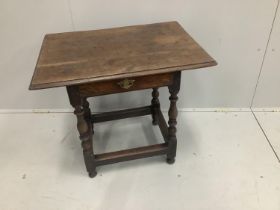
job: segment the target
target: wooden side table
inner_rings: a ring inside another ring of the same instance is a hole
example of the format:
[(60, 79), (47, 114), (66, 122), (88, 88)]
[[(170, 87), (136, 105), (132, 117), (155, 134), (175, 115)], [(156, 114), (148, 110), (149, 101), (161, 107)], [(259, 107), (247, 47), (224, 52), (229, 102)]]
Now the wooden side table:
[[(90, 177), (96, 176), (96, 166), (158, 155), (167, 155), (167, 162), (171, 164), (175, 161), (177, 142), (176, 136), (177, 112), (176, 103), (178, 99), (177, 95), (180, 89), (181, 71), (185, 70), (213, 66), (217, 63), (191, 38), (177, 22), (160, 23), (99, 30), (50, 34), (45, 36), (29, 90), (66, 86), (70, 102), (75, 109), (74, 113), (77, 117), (77, 126), (82, 144), (85, 165)], [(93, 143), (94, 124), (111, 120), (140, 116), (151, 115), (153, 124), (158, 125), (163, 136), (164, 143), (148, 146), (101, 154), (94, 154)], [(92, 115), (89, 108), (88, 97), (139, 90), (153, 88), (151, 105), (143, 107)], [(159, 95), (158, 88), (168, 86), (170, 97), (169, 119), (167, 124), (160, 109)]]

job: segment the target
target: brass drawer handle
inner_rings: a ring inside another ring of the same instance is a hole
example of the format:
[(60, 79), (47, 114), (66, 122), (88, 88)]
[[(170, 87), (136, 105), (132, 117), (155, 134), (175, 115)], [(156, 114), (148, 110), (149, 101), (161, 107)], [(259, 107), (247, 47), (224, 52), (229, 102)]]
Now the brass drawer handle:
[(124, 89), (128, 89), (133, 86), (133, 85), (135, 81), (136, 80), (127, 79), (125, 79), (117, 83), (120, 87)]

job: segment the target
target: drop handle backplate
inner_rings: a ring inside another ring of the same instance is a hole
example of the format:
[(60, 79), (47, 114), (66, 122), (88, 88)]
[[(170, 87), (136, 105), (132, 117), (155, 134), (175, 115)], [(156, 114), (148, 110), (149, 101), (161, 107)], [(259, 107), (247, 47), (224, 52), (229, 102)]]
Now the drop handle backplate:
[(125, 79), (117, 83), (120, 87), (124, 89), (128, 89), (132, 87), (135, 81), (136, 80), (129, 79)]

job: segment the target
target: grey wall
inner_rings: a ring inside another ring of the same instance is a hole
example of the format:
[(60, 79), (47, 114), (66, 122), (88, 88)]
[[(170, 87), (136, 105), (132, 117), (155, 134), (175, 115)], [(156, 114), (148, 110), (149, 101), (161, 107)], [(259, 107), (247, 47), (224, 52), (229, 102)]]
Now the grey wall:
[(263, 63), (263, 67), (260, 75), (255, 95), (252, 106), (256, 107), (264, 107), (268, 106), (273, 107), (279, 107), (280, 103), (280, 96), (279, 92), (280, 88), (280, 13), (279, 9), (278, 9), (270, 39), (268, 45), (267, 52)]
[[(276, 90), (280, 88), (279, 79), (280, 75), (279, 71), (280, 63), (279, 59), (280, 43), (280, 22), (279, 12), (270, 37), (272, 26), (278, 1), (274, 0), (259, 1), (253, 0), (237, 0), (233, 1), (215, 0), (210, 1), (194, 0), (176, 0), (172, 1), (162, 0), (144, 0), (140, 1), (122, 0), (115, 1), (99, 0), (0, 0), (0, 109), (62, 109), (70, 107), (64, 88), (60, 88), (38, 91), (28, 91), (29, 83), (32, 75), (43, 36), (47, 33), (80, 30), (86, 30), (173, 20), (179, 21), (186, 30), (218, 61), (219, 65), (215, 68), (191, 71), (185, 71), (183, 74), (179, 105), (180, 108), (197, 107), (250, 107), (251, 103), (256, 107), (273, 107), (280, 106), (280, 97), (276, 97)], [(136, 106), (150, 103), (150, 91), (141, 91), (124, 94), (95, 98), (95, 111), (104, 108), (115, 108)], [(164, 88), (160, 91), (163, 108), (167, 106), (168, 91)], [(271, 38), (268, 47), (267, 53), (265, 53), (269, 38)], [(260, 74), (264, 56), (264, 65)]]

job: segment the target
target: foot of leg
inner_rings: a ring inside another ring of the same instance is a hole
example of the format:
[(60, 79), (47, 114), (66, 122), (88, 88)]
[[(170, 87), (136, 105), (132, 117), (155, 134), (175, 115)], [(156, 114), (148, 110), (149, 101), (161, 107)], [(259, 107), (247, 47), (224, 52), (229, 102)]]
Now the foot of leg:
[(91, 172), (88, 173), (90, 178), (94, 178), (97, 174), (97, 172), (95, 171)]
[(173, 158), (167, 158), (166, 161), (168, 164), (173, 164), (175, 161), (175, 157), (171, 157)]

